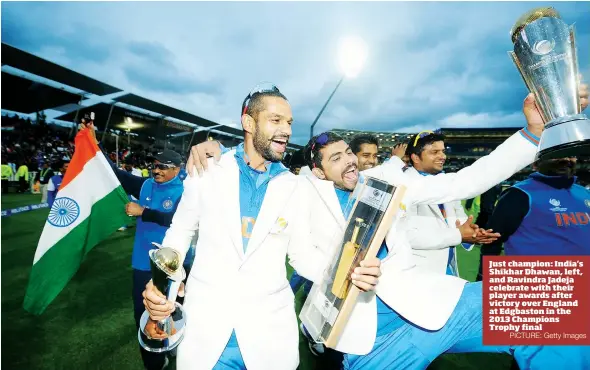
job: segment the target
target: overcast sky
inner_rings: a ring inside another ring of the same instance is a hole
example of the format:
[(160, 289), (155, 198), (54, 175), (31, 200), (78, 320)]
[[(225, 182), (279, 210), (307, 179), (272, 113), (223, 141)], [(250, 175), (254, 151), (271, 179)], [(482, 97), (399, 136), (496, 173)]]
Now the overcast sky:
[[(308, 138), (309, 126), (340, 78), (336, 57), (338, 40), (345, 35), (360, 36), (367, 42), (369, 53), (367, 64), (357, 79), (344, 81), (316, 127), (316, 132), (333, 128), (365, 129), (402, 132), (443, 127), (467, 127), (522, 126), (520, 109), (527, 90), (507, 54), (512, 48), (509, 31), (515, 20), (530, 8), (550, 4), (533, 2), (513, 3), (349, 3), (264, 3), (109, 2), (105, 3), (2, 3), (2, 41), (117, 87), (221, 123), (238, 125), (241, 102), (252, 87), (262, 81), (273, 81), (290, 100), (294, 111), (293, 142), (304, 144)], [(579, 63), (586, 80), (590, 79), (590, 13), (587, 2), (572, 3), (554, 2), (567, 24), (576, 23)]]

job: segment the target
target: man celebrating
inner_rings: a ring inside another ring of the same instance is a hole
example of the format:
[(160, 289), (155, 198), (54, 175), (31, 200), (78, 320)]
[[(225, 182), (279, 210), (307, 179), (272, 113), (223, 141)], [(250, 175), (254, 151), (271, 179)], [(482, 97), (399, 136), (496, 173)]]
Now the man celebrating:
[(353, 153), (357, 156), (358, 160), (358, 167), (359, 171), (363, 171), (374, 167), (378, 165), (378, 152), (379, 142), (376, 136), (368, 134), (359, 134), (354, 136), (349, 145)]
[[(178, 369), (295, 369), (299, 363), (298, 348), (298, 333), (293, 301), (294, 296), (288, 284), (285, 263), (286, 256), (301, 275), (313, 281), (321, 275), (327, 260), (310, 238), (310, 220), (308, 202), (300, 187), (302, 177), (293, 175), (280, 163), (291, 135), (292, 111), (286, 97), (273, 85), (256, 87), (242, 103), (241, 119), (245, 140), (236, 149), (226, 153), (201, 177), (186, 178), (184, 193), (176, 214), (163, 242), (164, 247), (171, 247), (184, 255), (191, 239), (198, 227), (199, 235), (194, 264), (187, 282), (184, 308), (187, 313), (185, 337), (179, 346), (177, 364)], [(150, 283), (144, 293), (151, 319), (158, 320), (169, 315), (174, 308)], [(361, 290), (372, 290), (380, 273), (378, 260), (374, 259), (358, 270), (355, 283)]]
[[(455, 247), (460, 244), (467, 250), (471, 250), (474, 243), (481, 244), (487, 244), (497, 239), (499, 235), (479, 228), (472, 223), (473, 217), (468, 218), (460, 201), (454, 201), (443, 204), (415, 205), (408, 209), (408, 228), (407, 232), (408, 240), (412, 248), (416, 267), (438, 273), (459, 276), (458, 263)], [(405, 172), (408, 176), (416, 177), (437, 175), (443, 172), (443, 167), (446, 160), (444, 137), (431, 131), (425, 131), (411, 137), (407, 150), (411, 165)]]
[[(590, 367), (589, 347), (483, 346), (482, 288), (480, 283), (468, 283), (458, 277), (417, 269), (407, 237), (409, 217), (402, 209), (378, 255), (379, 259), (388, 256), (382, 263), (382, 275), (374, 293), (362, 293), (335, 349), (345, 353), (343, 366), (347, 369), (424, 369), (441, 353), (478, 352), (496, 352), (513, 353), (522, 369), (561, 368), (581, 369)], [(394, 156), (387, 164), (363, 172), (360, 176), (371, 176), (385, 180), (394, 185), (407, 185), (407, 190), (403, 202), (406, 207), (421, 204), (442, 204), (479, 194), (514, 174), (533, 161), (544, 123), (530, 94), (525, 101), (523, 109), (528, 125), (499, 146), (494, 152), (457, 173), (410, 177), (401, 172), (402, 163)], [(356, 157), (342, 139), (329, 132), (313, 138), (307, 146), (308, 164), (316, 177), (305, 177), (314, 187), (310, 195), (313, 238), (321, 245), (338, 245), (348, 212), (347, 205), (354, 203), (348, 198), (360, 177)], [(588, 102), (588, 91), (582, 86), (580, 93), (584, 109)]]
[[(111, 166), (126, 193), (139, 201), (126, 204), (126, 213), (132, 217), (137, 217), (137, 227), (132, 256), (133, 283), (132, 294), (136, 327), (138, 329), (141, 316), (145, 310), (142, 293), (146, 285), (151, 278), (149, 251), (158, 248), (152, 243), (162, 243), (164, 236), (170, 225), (183, 191), (183, 185), (178, 175), (182, 161), (180, 154), (170, 150), (165, 150), (154, 155), (153, 178), (148, 178), (134, 175), (126, 170), (118, 168), (106, 154), (105, 157)], [(169, 362), (165, 354), (148, 352), (139, 346), (144, 366), (148, 370), (160, 370)], [(86, 122), (82, 129), (90, 129), (94, 135), (94, 126), (93, 122)], [(188, 250), (190, 241), (186, 245)]]
[[(504, 244), (505, 255), (590, 255), (590, 191), (577, 184), (575, 174), (576, 158), (560, 158), (562, 159), (541, 160), (534, 164), (535, 171), (525, 180), (516, 184), (505, 192), (498, 202), (488, 225), (501, 232), (502, 237), (492, 244), (481, 246), (482, 261), (484, 255), (499, 255)], [(482, 278), (482, 263), (480, 263), (478, 281)]]

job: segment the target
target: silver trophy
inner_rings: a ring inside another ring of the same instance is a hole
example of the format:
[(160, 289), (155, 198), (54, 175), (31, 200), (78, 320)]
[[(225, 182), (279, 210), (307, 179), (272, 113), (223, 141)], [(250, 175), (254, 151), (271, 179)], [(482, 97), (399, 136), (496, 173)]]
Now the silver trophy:
[(537, 104), (545, 123), (545, 129), (542, 135), (536, 159), (548, 159), (590, 154), (590, 120), (582, 113), (578, 90), (579, 79), (574, 29), (563, 22), (558, 12), (551, 7), (535, 8), (521, 16), (510, 31), (515, 50), (509, 53), (530, 92), (534, 94)]
[[(185, 273), (179, 253), (171, 248), (162, 248), (149, 251), (153, 285), (170, 301), (175, 302), (176, 306), (175, 311), (167, 318), (156, 322), (151, 320), (147, 311), (144, 312), (140, 320), (140, 328), (138, 332), (138, 338), (141, 345), (145, 350), (152, 352), (165, 352), (174, 349), (183, 339), (186, 320), (186, 313), (182, 306), (176, 302), (177, 295), (181, 284), (185, 277)], [(149, 333), (157, 332), (162, 338), (151, 337)]]

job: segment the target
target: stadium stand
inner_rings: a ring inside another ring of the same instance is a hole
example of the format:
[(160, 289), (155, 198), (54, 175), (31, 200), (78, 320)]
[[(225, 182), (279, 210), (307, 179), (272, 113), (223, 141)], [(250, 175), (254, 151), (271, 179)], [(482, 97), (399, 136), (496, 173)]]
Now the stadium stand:
[[(2, 95), (2, 157), (14, 166), (25, 163), (30, 171), (30, 183), (34, 183), (35, 172), (46, 162), (54, 163), (71, 158), (77, 125), (84, 116), (94, 112), (97, 137), (114, 161), (123, 158), (139, 167), (147, 165), (146, 157), (151, 153), (165, 148), (175, 150), (186, 156), (191, 146), (208, 139), (218, 140), (226, 147), (236, 147), (243, 139), (241, 129), (220, 124), (170, 106), (127, 92), (6, 44), (2, 42), (2, 92), (9, 92)], [(288, 152), (302, 148), (298, 145), (289, 143)], [(16, 187), (14, 175), (10, 179), (11, 189)]]

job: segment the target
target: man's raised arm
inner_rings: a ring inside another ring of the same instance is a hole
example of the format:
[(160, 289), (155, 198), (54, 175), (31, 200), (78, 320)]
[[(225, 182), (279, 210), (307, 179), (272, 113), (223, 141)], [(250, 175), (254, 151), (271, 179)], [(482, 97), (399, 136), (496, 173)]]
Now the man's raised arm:
[[(371, 173), (364, 171), (367, 175), (378, 177), (396, 186), (405, 185), (407, 190), (404, 200), (407, 206), (414, 204), (440, 204), (470, 198), (483, 193), (495, 185), (507, 179), (533, 162), (536, 154), (540, 136), (544, 128), (544, 122), (535, 104), (533, 95), (529, 94), (523, 103), (523, 112), (527, 122), (527, 127), (520, 130), (495, 149), (492, 153), (479, 159), (470, 166), (464, 168), (456, 173), (442, 174), (417, 178), (405, 176), (401, 168), (401, 159), (394, 157), (384, 165), (376, 167)], [(588, 91), (586, 85), (581, 85), (580, 93), (584, 100), (583, 110), (588, 106)]]

